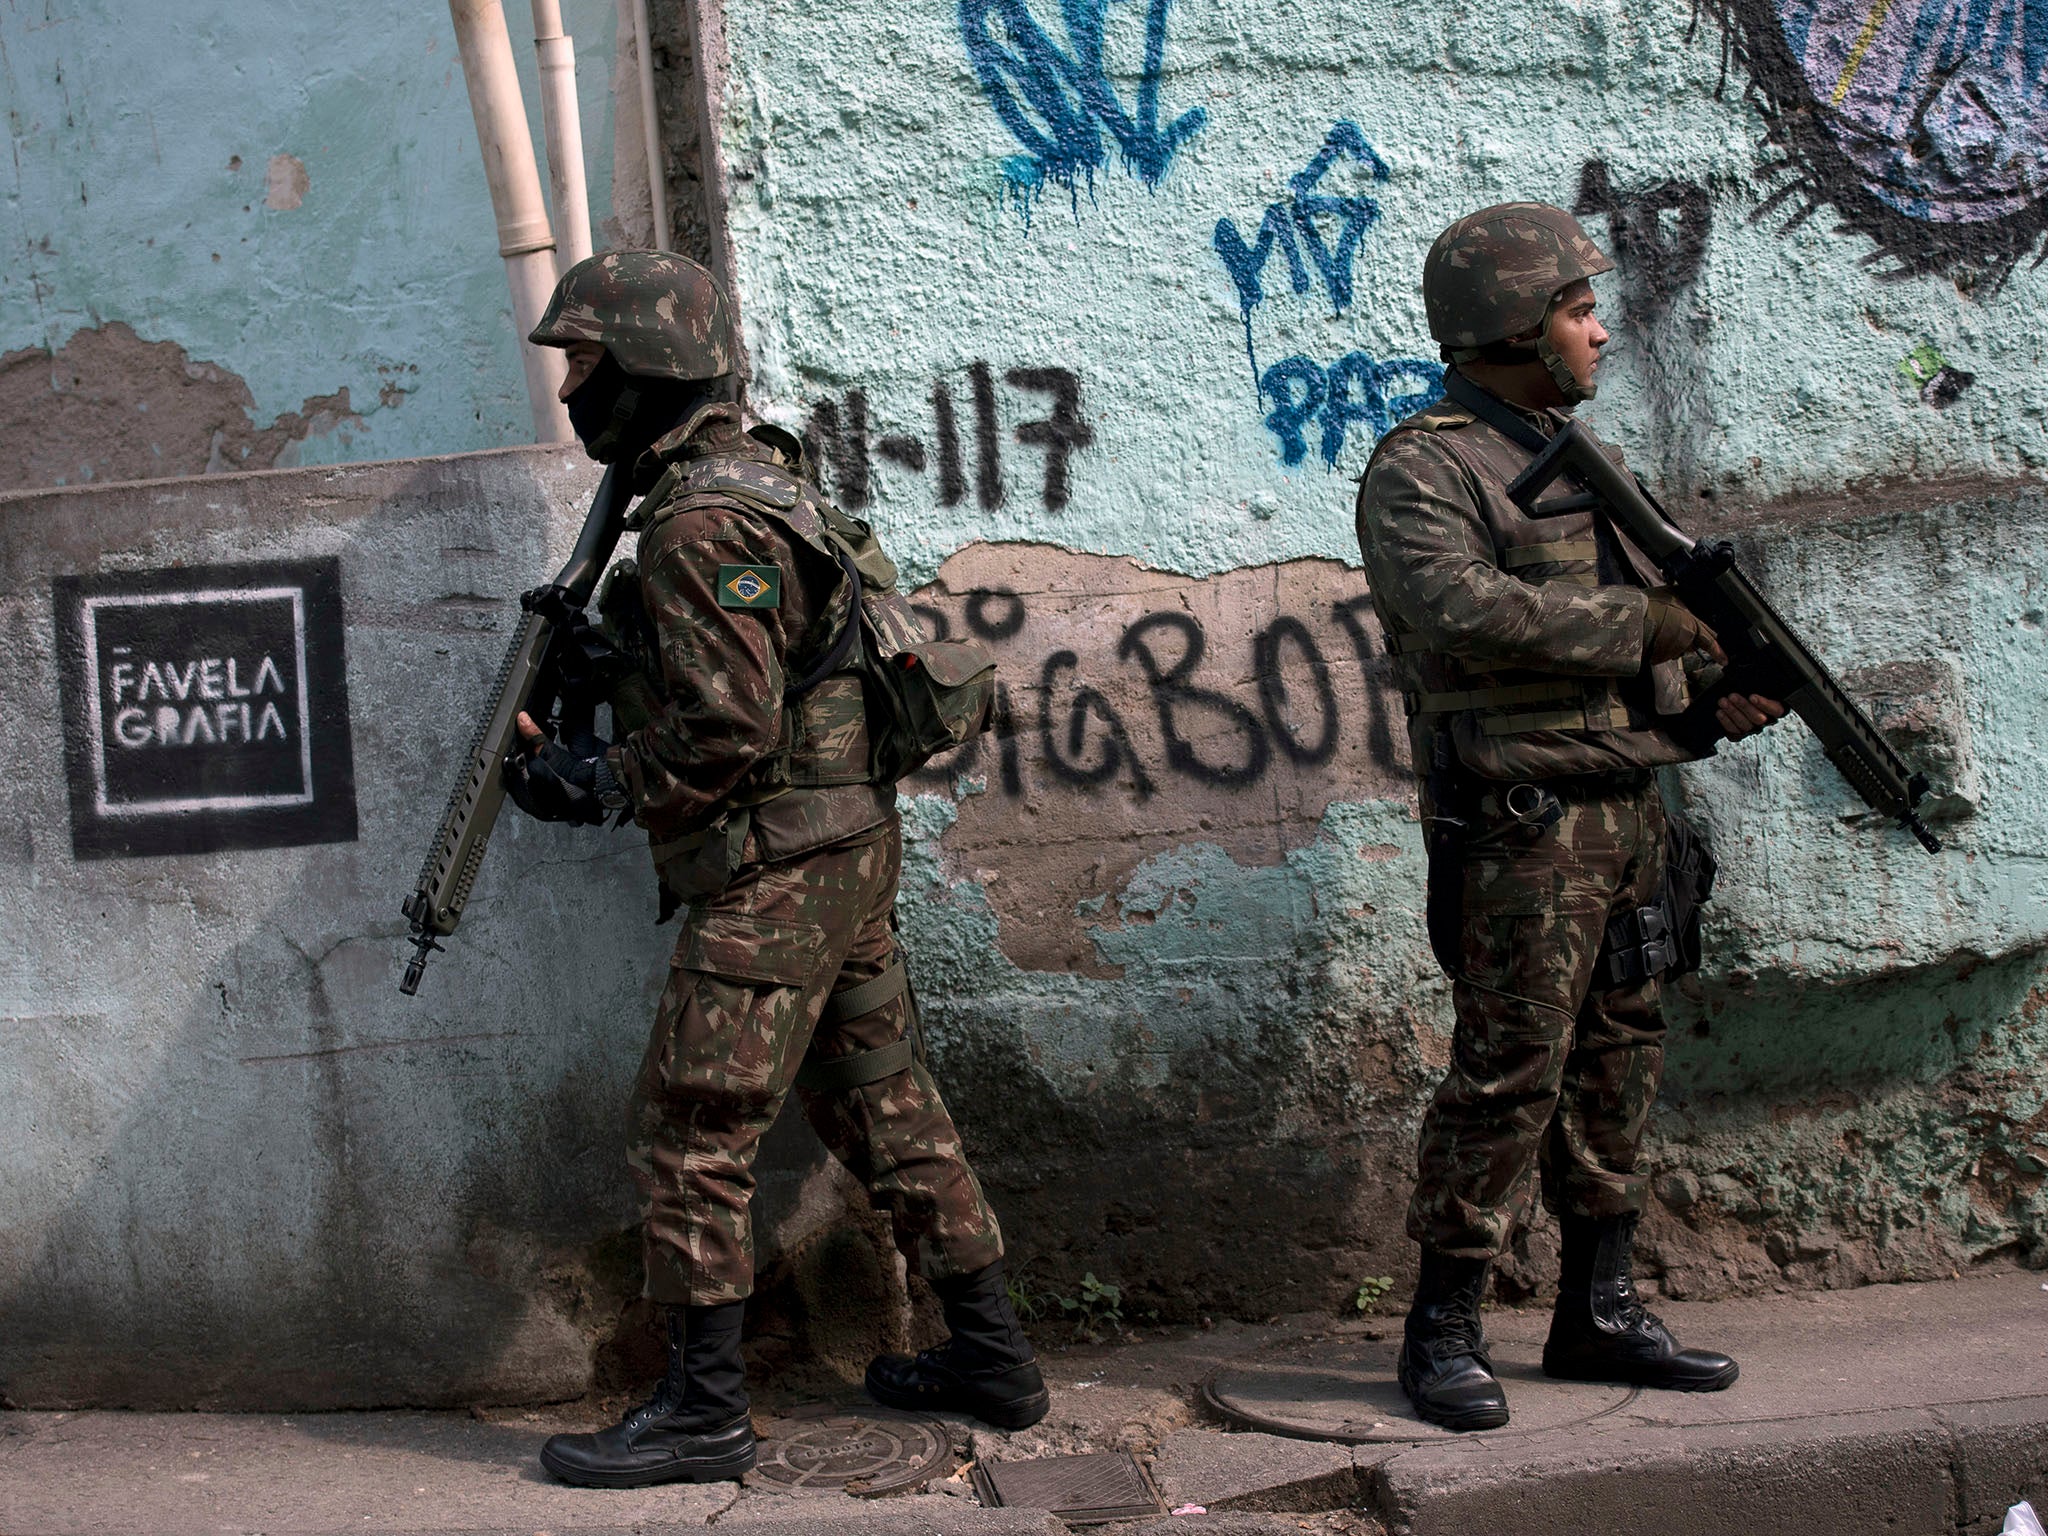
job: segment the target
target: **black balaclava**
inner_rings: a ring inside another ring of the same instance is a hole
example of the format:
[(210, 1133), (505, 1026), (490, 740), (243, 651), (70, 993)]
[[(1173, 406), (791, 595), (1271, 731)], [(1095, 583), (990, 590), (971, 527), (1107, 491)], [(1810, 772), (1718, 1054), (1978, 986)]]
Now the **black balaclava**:
[(572, 427), (594, 460), (607, 464), (634, 461), (687, 414), (718, 396), (721, 380), (683, 380), (629, 375), (608, 350), (581, 385), (565, 401)]

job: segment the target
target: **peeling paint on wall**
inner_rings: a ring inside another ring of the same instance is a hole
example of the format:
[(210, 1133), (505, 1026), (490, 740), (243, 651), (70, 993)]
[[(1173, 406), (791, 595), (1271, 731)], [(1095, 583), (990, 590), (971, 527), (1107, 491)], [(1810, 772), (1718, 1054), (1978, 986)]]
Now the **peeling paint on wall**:
[[(229, 0), (136, 8), (99, 0), (54, 0), (31, 8), (0, 7), (0, 93), (7, 105), (0, 183), (0, 356), (101, 354), (93, 333), (125, 334), (170, 347), (236, 381), (205, 410), (223, 435), (219, 455), (190, 452), (192, 393), (145, 359), (135, 385), (93, 386), (101, 398), (38, 412), (34, 434), (55, 440), (48, 450), (9, 429), (0, 467), (0, 491), (100, 477), (443, 453), (531, 441), (531, 416), (470, 108), (446, 9), (379, 1), (346, 16), (305, 0), (270, 5), (259, 28)], [(613, 0), (564, 0), (565, 21), (577, 41), (579, 91), (594, 218), (610, 211)], [(510, 22), (536, 145), (542, 141), (530, 31), (515, 8)], [(179, 430), (136, 434), (121, 414), (140, 404), (181, 418)], [(105, 454), (80, 441), (99, 428), (114, 434)], [(28, 385), (10, 368), (9, 398)]]
[(302, 206), (310, 186), (309, 175), (303, 162), (287, 153), (271, 156), (267, 169), (265, 206), (273, 210), (280, 211), (296, 210)]
[(1139, 865), (1187, 843), (1216, 848), (1240, 866), (1271, 866), (1316, 839), (1333, 800), (1402, 799), (1408, 791), (1405, 735), (1361, 576), (1333, 562), (1307, 561), (1241, 569), (1204, 582), (1144, 569), (1129, 560), (1077, 555), (1044, 546), (974, 545), (948, 559), (917, 605), (938, 634), (976, 637), (996, 653), (1004, 680), (996, 733), (932, 764), (912, 784), (953, 789), (960, 807), (941, 843), (951, 867), (971, 873), (997, 915), (1001, 950), (1022, 969), (1113, 976), (1120, 971), (1100, 957), (1099, 932), (1151, 919), (1125, 907), (1125, 885)]
[[(100, 328), (78, 331), (54, 354), (30, 348), (0, 356), (0, 486), (58, 485), (270, 468), (295, 463), (301, 445), (330, 435), (344, 451), (365, 420), (351, 405), (348, 387), (306, 400), (260, 427), (252, 417), (253, 397), (246, 381), (212, 363), (193, 360), (174, 342), (144, 342), (126, 323), (114, 322)], [(378, 403), (388, 410), (407, 397), (403, 373), (388, 381)]]
[[(1873, 826), (1797, 726), (1730, 750), (1666, 783), (1714, 830), (1724, 863), (1709, 970), (1672, 1007), (1671, 1095), (1655, 1129), (1657, 1266), (1691, 1295), (1774, 1282), (1849, 1283), (2018, 1253), (2048, 1261), (2048, 1213), (2025, 1165), (1992, 1150), (2038, 1134), (2021, 1064), (2048, 1061), (2037, 1005), (2048, 918), (2040, 848), (2040, 559), (2014, 531), (2037, 515), (2048, 402), (2036, 339), (2048, 318), (2048, 275), (2009, 258), (2032, 248), (2035, 52), (2018, 24), (1949, 33), (1934, 52), (1984, 89), (1947, 93), (1943, 160), (1915, 172), (2012, 195), (1972, 223), (1945, 193), (1873, 220), (1785, 219), (1752, 177), (1792, 110), (1742, 82), (1757, 60), (1678, 8), (1519, 0), (1480, 16), (1462, 7), (849, 6), (821, 33), (791, 0), (728, 0), (733, 77), (721, 124), (758, 405), (809, 434), (835, 495), (877, 522), (938, 620), (988, 639), (1004, 660), (1004, 722), (968, 759), (924, 780), (905, 916), (943, 1070), (1023, 1262), (1115, 1276), (1172, 1313), (1201, 1293), (1253, 1308), (1339, 1295), (1343, 1278), (1399, 1268), (1415, 1117), (1448, 1048), (1443, 986), (1420, 944), (1421, 853), (1380, 659), (1335, 616), (1360, 596), (1351, 498), (1375, 441), (1438, 382), (1417, 288), (1424, 251), (1453, 216), (1530, 197), (1576, 208), (1618, 263), (1598, 287), (1616, 333), (1592, 419), (1702, 531), (1744, 528), (1771, 590), (1902, 746), (1943, 782), (1941, 861)], [(1923, 81), (1903, 39), (1927, 6), (1876, 7), (1863, 63), (1904, 136)], [(1900, 167), (1842, 161), (1863, 98), (1798, 119), (1838, 141), (1817, 198), (1850, 213)], [(1024, 368), (1062, 382), (1082, 432), (1052, 433)], [(1508, 1271), (1535, 1290), (1552, 1274), (1539, 1232)], [(1837, 18), (1810, 29), (1818, 50), (1858, 40)], [(1152, 155), (1109, 169), (1126, 131)]]

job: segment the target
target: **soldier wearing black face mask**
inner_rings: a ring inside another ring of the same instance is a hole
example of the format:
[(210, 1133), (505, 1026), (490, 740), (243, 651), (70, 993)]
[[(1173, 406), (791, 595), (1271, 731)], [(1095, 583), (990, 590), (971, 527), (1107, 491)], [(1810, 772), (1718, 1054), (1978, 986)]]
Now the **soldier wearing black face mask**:
[(645, 1293), (667, 1313), (669, 1369), (649, 1400), (599, 1432), (553, 1436), (540, 1455), (553, 1475), (581, 1486), (625, 1487), (740, 1477), (755, 1460), (740, 1350), (742, 1310), (753, 1285), (752, 1168), (761, 1138), (792, 1091), (821, 1139), (889, 1213), (898, 1250), (937, 1292), (951, 1337), (936, 1349), (873, 1361), (866, 1387), (888, 1407), (966, 1412), (1003, 1428), (1024, 1428), (1048, 1412), (1049, 1394), (1006, 1290), (1002, 1235), (916, 1040), (916, 1008), (893, 918), (902, 853), (887, 716), (871, 707), (857, 659), (883, 635), (917, 634), (916, 619), (873, 530), (833, 509), (804, 475), (800, 445), (787, 432), (747, 420), (735, 401), (727, 304), (707, 271), (666, 252), (611, 252), (570, 269), (531, 339), (568, 354), (564, 401), (592, 457), (630, 468), (642, 499), (625, 521), (639, 535), (635, 559), (619, 563), (597, 600), (609, 636), (632, 667), (610, 699), (616, 745), (585, 732), (556, 744), (521, 716), (528, 754), (508, 769), (507, 788), (534, 815), (589, 823), (626, 807), (648, 835), (666, 909), (685, 913), (633, 1099), (627, 1161), (644, 1201)]

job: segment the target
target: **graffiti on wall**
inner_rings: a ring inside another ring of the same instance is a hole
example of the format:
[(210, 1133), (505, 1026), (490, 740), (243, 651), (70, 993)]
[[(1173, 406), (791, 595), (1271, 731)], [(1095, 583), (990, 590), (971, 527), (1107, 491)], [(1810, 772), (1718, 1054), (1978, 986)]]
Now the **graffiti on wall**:
[[(1026, 0), (960, 0), (959, 19), (965, 50), (994, 112), (1025, 151), (1004, 161), (1004, 181), (1027, 224), (1037, 195), (1049, 181), (1066, 189), (1077, 210), (1079, 186), (1108, 162), (1107, 136), (1127, 169), (1148, 187), (1157, 188), (1180, 149), (1207, 121), (1203, 107), (1193, 107), (1164, 123), (1160, 122), (1169, 0), (1145, 0), (1140, 60), (1134, 72), (1118, 54), (1124, 37), (1112, 35), (1110, 0), (1058, 0), (1066, 41), (1064, 48), (1035, 18)], [(1136, 100), (1127, 106), (1113, 78), (1137, 74)]]
[(1271, 366), (1260, 379), (1261, 400), (1274, 402), (1264, 421), (1279, 445), (1281, 464), (1291, 467), (1300, 463), (1308, 452), (1310, 427), (1316, 428), (1316, 448), (1326, 465), (1334, 467), (1353, 429), (1362, 426), (1374, 442), (1405, 417), (1434, 403), (1443, 393), (1444, 366), (1434, 361), (1410, 358), (1379, 361), (1355, 350), (1326, 368), (1305, 356), (1293, 356)]
[(1748, 94), (1766, 121), (1776, 157), (1761, 168), (1774, 189), (1753, 218), (1789, 209), (1788, 230), (1830, 205), (1846, 227), (1871, 239), (1877, 247), (1865, 263), (1889, 278), (1944, 272), (1963, 282), (2001, 284), (2017, 262), (2038, 249), (2048, 228), (2048, 10), (2016, 0), (1860, 0), (1855, 5), (1808, 0), (1707, 0), (1724, 27), (1724, 46), (1748, 74)]
[(1680, 179), (1665, 179), (1635, 190), (1617, 191), (1605, 161), (1594, 159), (1583, 164), (1573, 212), (1581, 217), (1598, 216), (1607, 220), (1608, 243), (1620, 270), (1631, 319), (1652, 324), (1666, 314), (1675, 298), (1694, 282), (1703, 266), (1712, 226), (1711, 202), (1704, 186)]
[(1925, 403), (1937, 410), (1943, 410), (1954, 404), (1975, 381), (1974, 373), (1954, 366), (1932, 342), (1923, 342), (1898, 363), (1897, 372), (1901, 379)]
[(1373, 441), (1405, 416), (1433, 402), (1441, 393), (1443, 368), (1435, 362), (1410, 358), (1381, 360), (1354, 349), (1328, 367), (1305, 355), (1291, 356), (1260, 371), (1253, 331), (1253, 311), (1266, 300), (1268, 274), (1276, 255), (1284, 259), (1286, 279), (1297, 296), (1322, 292), (1335, 319), (1353, 304), (1355, 270), (1364, 236), (1381, 220), (1379, 201), (1362, 189), (1390, 181), (1390, 169), (1355, 123), (1341, 119), (1332, 126), (1318, 152), (1288, 180), (1288, 194), (1266, 207), (1251, 241), (1228, 215), (1217, 220), (1211, 242), (1233, 285), (1244, 330), (1245, 347), (1265, 425), (1275, 438), (1283, 467), (1301, 464), (1312, 442), (1326, 464), (1333, 467), (1353, 433), (1362, 427)]
[(1020, 966), (1098, 973), (1085, 929), (1115, 919), (1114, 895), (1127, 873), (1151, 854), (1191, 844), (1215, 844), (1241, 863), (1273, 863), (1314, 838), (1329, 803), (1403, 798), (1409, 791), (1404, 717), (1361, 573), (1329, 560), (1303, 559), (1197, 579), (1145, 569), (1130, 559), (1082, 555), (1043, 545), (973, 545), (953, 555), (914, 600), (935, 636), (979, 638), (996, 653), (1001, 681), (995, 730), (922, 771), (905, 788), (959, 794), (959, 816), (943, 842), (952, 864), (985, 886), (1004, 919), (1000, 944)]
[(1346, 160), (1360, 165), (1371, 184), (1389, 181), (1390, 170), (1354, 123), (1339, 120), (1331, 129), (1319, 153), (1288, 181), (1289, 195), (1266, 208), (1253, 241), (1247, 242), (1233, 219), (1218, 218), (1212, 242), (1235, 287), (1244, 328), (1247, 353), (1255, 381), (1259, 375), (1252, 330), (1252, 311), (1265, 299), (1264, 272), (1276, 250), (1284, 255), (1292, 291), (1307, 296), (1320, 278), (1334, 315), (1342, 313), (1352, 303), (1354, 267), (1362, 238), (1381, 216), (1377, 199), (1324, 185), (1333, 167)]
[[(954, 380), (935, 379), (930, 395), (933, 425), (932, 445), (908, 433), (872, 435), (866, 393), (858, 387), (814, 403), (805, 431), (806, 452), (821, 481), (840, 506), (854, 512), (866, 508), (873, 498), (876, 455), (910, 472), (933, 475), (939, 505), (962, 504), (971, 489), (983, 511), (998, 511), (1007, 501), (1001, 415), (995, 370), (985, 361), (975, 361), (966, 370), (971, 458), (966, 451)], [(1071, 370), (1053, 367), (1013, 367), (1001, 376), (1011, 391), (1041, 402), (1044, 414), (1012, 424), (1013, 440), (1043, 454), (1038, 480), (1038, 502), (1047, 512), (1063, 512), (1072, 498), (1072, 454), (1093, 444), (1094, 431), (1082, 413), (1080, 381)]]

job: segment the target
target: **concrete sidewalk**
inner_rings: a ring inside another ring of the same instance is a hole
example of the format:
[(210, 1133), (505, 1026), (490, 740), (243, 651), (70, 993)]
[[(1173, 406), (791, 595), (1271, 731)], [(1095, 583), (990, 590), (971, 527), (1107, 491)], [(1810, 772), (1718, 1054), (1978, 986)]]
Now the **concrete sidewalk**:
[[(2048, 1508), (2048, 1286), (2037, 1273), (2002, 1273), (1972, 1280), (1658, 1307), (1680, 1336), (1726, 1348), (1743, 1362), (1743, 1379), (1724, 1395), (1651, 1394), (1544, 1383), (1536, 1366), (1547, 1315), (1538, 1311), (1489, 1312), (1497, 1360), (1524, 1421), (1490, 1434), (1451, 1438), (1414, 1421), (1386, 1380), (1399, 1322), (1318, 1320), (1149, 1335), (1133, 1343), (1050, 1354), (1055, 1406), (1044, 1424), (1013, 1435), (953, 1424), (955, 1462), (1127, 1448), (1147, 1463), (1168, 1509), (1199, 1504), (1207, 1511), (1117, 1527), (1145, 1534), (1518, 1532), (1533, 1536), (1652, 1530), (1679, 1536), (1989, 1536), (2021, 1497)], [(841, 1532), (923, 1536), (1067, 1530), (1045, 1512), (978, 1508), (964, 1476), (938, 1477), (921, 1492), (879, 1499), (777, 1493), (756, 1483), (618, 1493), (571, 1490), (545, 1479), (532, 1454), (545, 1433), (591, 1425), (603, 1409), (308, 1415), (0, 1414), (0, 1536), (74, 1536), (78, 1533), (442, 1533), (581, 1536), (727, 1525), (756, 1536)], [(1277, 1382), (1308, 1361), (1326, 1397), (1335, 1379), (1355, 1380), (1367, 1444), (1339, 1445), (1229, 1429), (1201, 1406), (1204, 1381), (1264, 1370)]]

